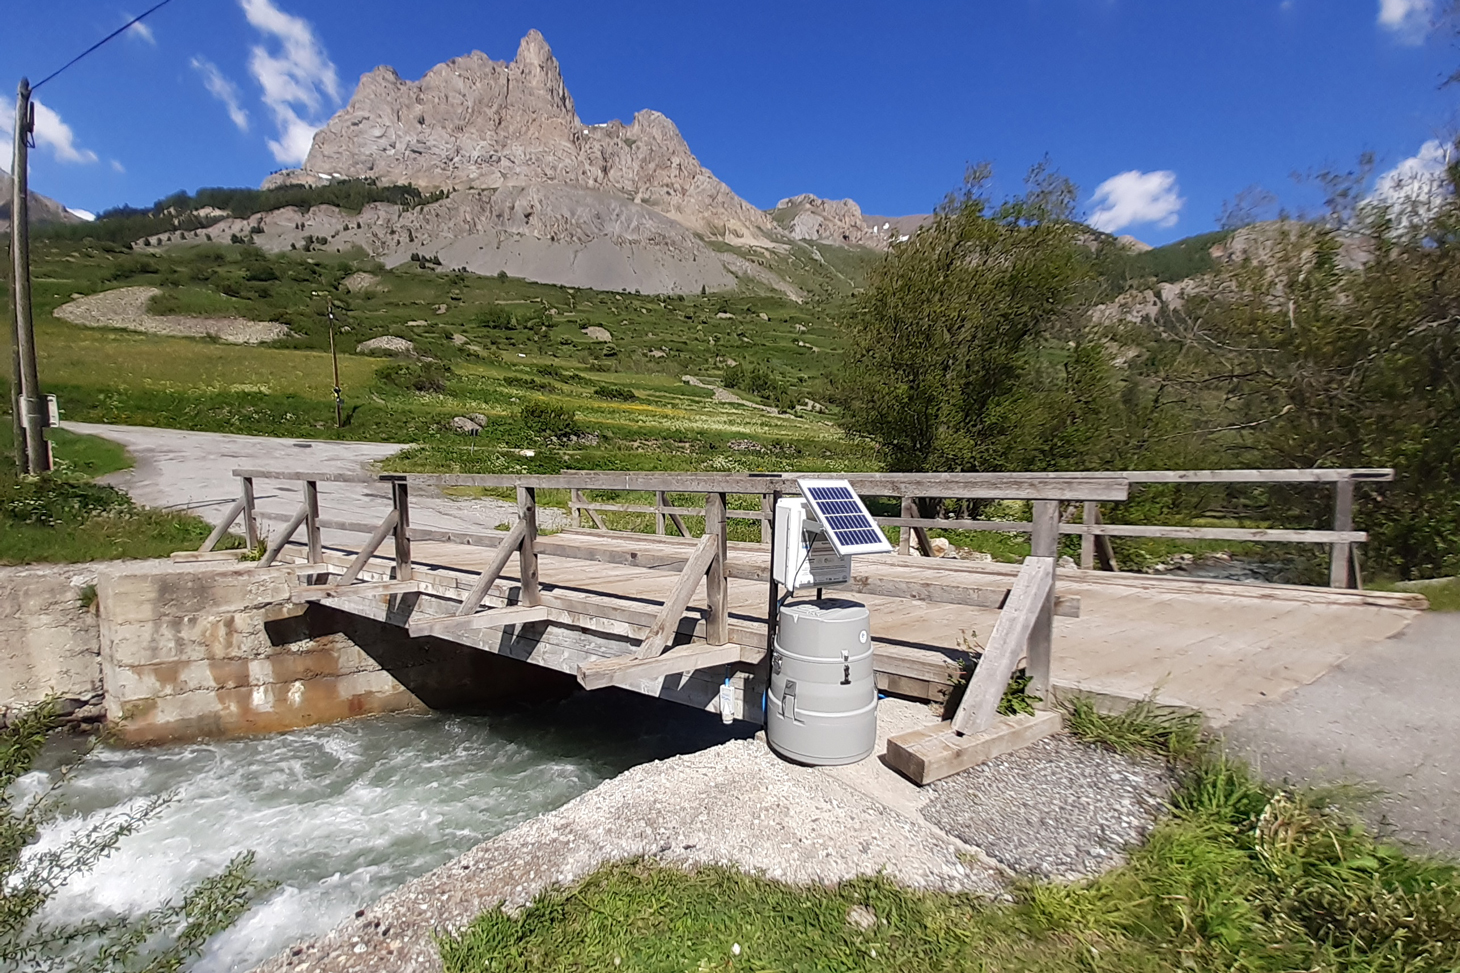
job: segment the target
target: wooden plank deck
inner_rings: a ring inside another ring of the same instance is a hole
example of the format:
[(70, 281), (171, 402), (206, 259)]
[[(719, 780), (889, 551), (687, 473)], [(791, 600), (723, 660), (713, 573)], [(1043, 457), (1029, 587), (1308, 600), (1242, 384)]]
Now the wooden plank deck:
[[(1226, 724), (1250, 707), (1312, 681), (1342, 660), (1400, 632), (1423, 605), (1417, 597), (1401, 594), (1227, 583), (1066, 569), (1058, 572), (1057, 594), (1079, 600), (1079, 616), (1054, 619), (1053, 681), (1057, 691), (1079, 690), (1127, 700), (1153, 694), (1161, 702), (1203, 710), (1214, 725)], [(570, 597), (600, 608), (609, 619), (619, 605), (621, 629), (637, 611), (640, 632), (667, 598), (696, 541), (664, 536), (572, 529), (538, 538), (539, 570), (545, 604)], [(982, 645), (1000, 615), (996, 607), (931, 602), (882, 594), (848, 593), (870, 609), (878, 679), (885, 689), (918, 695), (947, 680), (969, 644)], [(886, 555), (858, 558), (854, 574), (889, 591), (929, 584), (964, 591), (975, 602), (1012, 585), (1018, 566)], [(764, 648), (769, 549), (759, 544), (728, 544), (730, 640), (743, 645)], [(488, 538), (474, 544), (419, 540), (411, 544), (416, 579), (427, 585), (443, 579), (464, 593), (496, 552)], [(381, 578), (395, 557), (387, 540), (363, 576)], [(518, 584), (515, 556), (495, 588), (503, 593)], [(326, 551), (325, 561), (347, 565), (355, 551), (336, 547)], [(686, 614), (706, 613), (702, 584)], [(566, 555), (591, 550), (620, 564)], [(303, 561), (306, 549), (292, 544), (285, 557)]]

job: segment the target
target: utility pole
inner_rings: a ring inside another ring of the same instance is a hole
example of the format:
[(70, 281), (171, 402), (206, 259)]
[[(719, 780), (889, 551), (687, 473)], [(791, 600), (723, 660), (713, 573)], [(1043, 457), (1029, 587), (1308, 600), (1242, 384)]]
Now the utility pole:
[(14, 129), (15, 139), (12, 171), (13, 191), (11, 210), (11, 246), (13, 262), (14, 343), (19, 383), (18, 406), (22, 424), (26, 461), (20, 472), (34, 475), (51, 469), (49, 450), (43, 432), (46, 415), (40, 392), (32, 316), (28, 213), (28, 156), (29, 140), (34, 128), (34, 111), (28, 79), (22, 78), (19, 85)]
[(333, 370), (333, 390), (335, 401), (337, 429), (343, 428), (342, 391), (340, 382), (338, 361), (335, 340), (334, 321), (331, 297), (327, 295), (327, 313), (329, 324), (329, 339)]

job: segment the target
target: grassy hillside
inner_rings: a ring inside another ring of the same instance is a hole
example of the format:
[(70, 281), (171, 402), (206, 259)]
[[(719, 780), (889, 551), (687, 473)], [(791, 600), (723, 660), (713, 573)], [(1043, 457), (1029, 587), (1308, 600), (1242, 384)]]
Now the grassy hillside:
[[(55, 239), (39, 242), (33, 258), (37, 341), (43, 385), (59, 396), (66, 419), (262, 434), (420, 443), (403, 461), (420, 468), (490, 470), (602, 467), (746, 469), (869, 466), (866, 450), (844, 440), (821, 407), (827, 376), (837, 364), (837, 311), (829, 301), (798, 304), (782, 296), (717, 295), (671, 298), (600, 292), (448, 272), (414, 262), (390, 271), (361, 255), (291, 252), (272, 256), (250, 246), (211, 242), (199, 230), (197, 240), (150, 253), (104, 242)], [(149, 309), (156, 314), (239, 317), (287, 323), (294, 336), (260, 347), (70, 324), (51, 312), (78, 297), (135, 285), (157, 288)], [(345, 428), (335, 428), (327, 306), (333, 308), (345, 411)], [(396, 357), (356, 353), (361, 343), (388, 335), (411, 342), (415, 354)], [(482, 426), (474, 436), (453, 428), (452, 419), (469, 415)], [(729, 382), (742, 402), (716, 400), (715, 387)]]

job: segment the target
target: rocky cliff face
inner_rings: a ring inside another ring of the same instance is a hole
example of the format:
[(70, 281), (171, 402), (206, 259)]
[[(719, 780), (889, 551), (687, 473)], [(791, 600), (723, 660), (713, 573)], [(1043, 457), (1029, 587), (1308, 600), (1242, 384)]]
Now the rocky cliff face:
[[(31, 191), (29, 195), (29, 215), (31, 225), (56, 222), (75, 223), (82, 222), (80, 218), (71, 213), (59, 202)], [(0, 229), (9, 228), (12, 197), (14, 191), (12, 178), (8, 172), (0, 171)]]
[(628, 126), (617, 121), (587, 126), (578, 117), (557, 62), (543, 37), (535, 29), (523, 39), (513, 62), (497, 62), (478, 52), (440, 64), (415, 83), (401, 79), (391, 67), (379, 67), (363, 77), (350, 103), (317, 133), (303, 168), (271, 176), (271, 183), (371, 176), (384, 183), (410, 183), (426, 189), (493, 190), (506, 186), (568, 186), (601, 192), (655, 209), (703, 236), (739, 245), (769, 245), (767, 216), (734, 194), (694, 157), (672, 121), (656, 111), (640, 111)]

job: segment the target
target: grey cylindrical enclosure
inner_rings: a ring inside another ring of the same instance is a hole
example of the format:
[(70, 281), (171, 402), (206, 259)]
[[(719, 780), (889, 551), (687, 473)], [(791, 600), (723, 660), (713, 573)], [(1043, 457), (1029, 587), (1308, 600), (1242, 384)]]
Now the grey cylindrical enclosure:
[(869, 756), (876, 746), (877, 700), (868, 609), (858, 602), (840, 599), (824, 599), (785, 605), (779, 613), (768, 694), (766, 733), (769, 746), (781, 756), (808, 765), (837, 765), (857, 762)]

